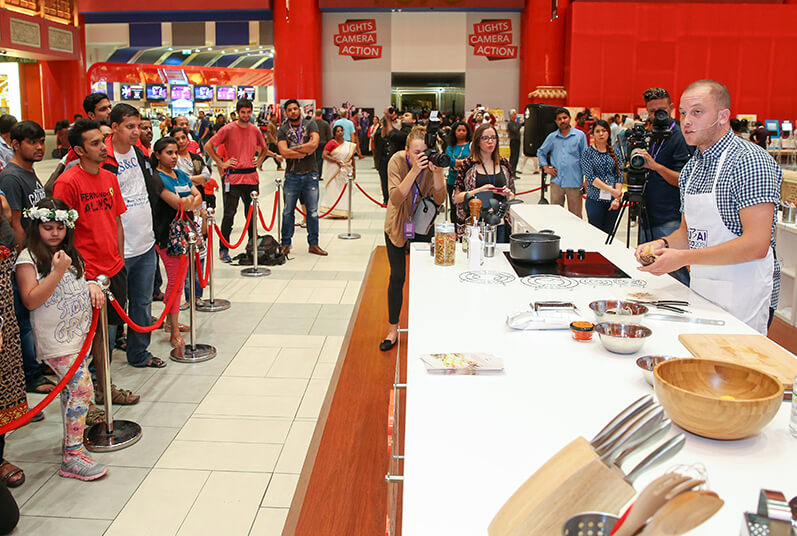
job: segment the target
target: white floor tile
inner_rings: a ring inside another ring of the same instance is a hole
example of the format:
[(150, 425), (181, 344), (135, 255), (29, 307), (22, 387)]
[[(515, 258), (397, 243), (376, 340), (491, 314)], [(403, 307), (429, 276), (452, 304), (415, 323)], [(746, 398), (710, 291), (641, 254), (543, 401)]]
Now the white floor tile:
[(264, 498), (261, 505), (262, 507), (283, 508), (289, 508), (299, 479), (299, 475), (274, 473), (270, 481)]
[(268, 372), (268, 377), (283, 378), (308, 378), (311, 376), (319, 355), (319, 351), (314, 348), (283, 348), (272, 366)]
[(297, 414), (297, 418), (308, 419), (317, 419), (324, 401), (329, 383), (327, 379), (310, 380), (309, 385), (300, 405)]
[(292, 426), (274, 471), (280, 473), (300, 473), (303, 466), (309, 444), (312, 438), (316, 423), (312, 421), (295, 421)]
[(16, 528), (10, 536), (102, 536), (112, 521), (109, 520), (73, 519), (61, 517), (46, 517), (22, 515)]
[(177, 536), (191, 536), (244, 535), (248, 533), (259, 510), (259, 500), (263, 495), (268, 484), (270, 475), (266, 473), (236, 473), (212, 472), (179, 530)]
[(302, 397), (291, 397), (248, 395), (208, 395), (197, 409), (195, 415), (218, 416), (259, 417), (294, 417)]
[(256, 519), (249, 536), (279, 536), (282, 532), (288, 513), (288, 508), (261, 508), (258, 513)]
[(188, 441), (212, 441), (246, 443), (268, 443), (283, 444), (291, 427), (292, 420), (288, 419), (238, 418), (226, 417), (222, 418), (202, 417), (192, 417), (180, 431), (176, 439)]
[(271, 367), (276, 359), (280, 349), (276, 347), (260, 347), (245, 345), (238, 353), (229, 365), (225, 370), (223, 376), (260, 377), (265, 377), (268, 371)]
[(187, 441), (175, 440), (160, 459), (156, 467), (161, 468), (224, 471), (254, 472), (267, 473), (273, 471), (281, 446), (273, 444), (263, 444), (219, 442)]

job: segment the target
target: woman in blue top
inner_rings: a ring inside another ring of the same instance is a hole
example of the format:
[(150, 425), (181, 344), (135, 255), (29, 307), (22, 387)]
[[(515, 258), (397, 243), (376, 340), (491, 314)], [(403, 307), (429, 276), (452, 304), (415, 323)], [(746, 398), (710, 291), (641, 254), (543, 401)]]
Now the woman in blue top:
[(460, 121), (451, 126), (446, 153), (451, 160), (447, 178), (447, 187), (451, 216), (451, 222), (457, 223), (456, 206), (453, 202), (452, 196), (457, 176), (458, 171), (464, 161), (470, 154), (471, 133), (467, 123)]
[(589, 223), (609, 234), (613, 230), (618, 214), (619, 200), (622, 196), (622, 174), (619, 159), (610, 142), (610, 128), (607, 122), (603, 120), (597, 120), (594, 125), (592, 131), (594, 146), (588, 147), (581, 155), (581, 168), (587, 188), (586, 209)]
[[(156, 243), (156, 249), (163, 263), (167, 276), (166, 297), (171, 297), (175, 287), (182, 289), (184, 285), (184, 278), (178, 281), (180, 257), (169, 255), (167, 249), (171, 222), (175, 219), (181, 206), (186, 215), (186, 219), (193, 219), (191, 212), (201, 206), (202, 196), (185, 172), (176, 168), (178, 160), (178, 144), (174, 137), (165, 137), (158, 140), (153, 147), (152, 162), (158, 173), (153, 175), (152, 181), (161, 181), (164, 187), (155, 201), (151, 203), (153, 215), (153, 225)], [(180, 300), (175, 299), (168, 313), (171, 335), (170, 344), (182, 352), (185, 344), (180, 333), (178, 317), (180, 309)], [(150, 188), (151, 196), (154, 189)]]

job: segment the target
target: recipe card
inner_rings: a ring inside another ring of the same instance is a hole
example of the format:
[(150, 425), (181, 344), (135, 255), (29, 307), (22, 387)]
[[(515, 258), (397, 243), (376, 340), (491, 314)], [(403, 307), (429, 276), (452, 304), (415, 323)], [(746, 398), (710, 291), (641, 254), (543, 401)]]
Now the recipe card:
[(440, 353), (436, 354), (425, 354), (420, 357), (430, 374), (458, 374), (462, 375), (495, 374), (503, 372), (504, 368), (502, 359), (493, 355), (485, 353)]

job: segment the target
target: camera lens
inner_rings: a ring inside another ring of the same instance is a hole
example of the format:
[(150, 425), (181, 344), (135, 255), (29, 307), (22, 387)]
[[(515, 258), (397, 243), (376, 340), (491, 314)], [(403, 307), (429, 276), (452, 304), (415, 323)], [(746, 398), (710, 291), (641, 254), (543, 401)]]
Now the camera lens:
[(447, 154), (429, 150), (427, 150), (426, 155), (430, 163), (438, 167), (449, 167), (451, 163), (451, 159)]
[(634, 149), (630, 156), (629, 163), (630, 167), (637, 169), (643, 169), (645, 164), (645, 159), (640, 153), (641, 149)]

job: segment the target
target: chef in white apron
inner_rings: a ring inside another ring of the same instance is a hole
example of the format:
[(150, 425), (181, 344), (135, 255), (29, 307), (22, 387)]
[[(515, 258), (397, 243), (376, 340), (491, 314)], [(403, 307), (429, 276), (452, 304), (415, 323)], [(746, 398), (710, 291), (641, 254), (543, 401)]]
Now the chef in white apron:
[[(637, 247), (637, 256), (650, 247), (658, 258), (655, 263), (639, 269), (659, 275), (687, 265), (691, 268), (691, 289), (732, 314), (760, 333), (766, 334), (773, 289), (774, 255), (771, 242), (775, 204), (779, 198), (780, 170), (768, 154), (733, 136), (729, 128), (730, 98), (724, 85), (712, 81), (699, 81), (689, 86), (681, 97), (680, 109), (683, 133), (688, 144), (697, 146), (698, 152), (682, 171), (679, 180), (683, 202), (683, 215), (681, 227), (668, 237)], [(738, 207), (735, 233), (727, 224), (729, 207)], [(721, 192), (717, 187), (721, 180), (725, 181)], [(742, 204), (737, 204), (736, 199), (744, 200)], [(720, 206), (725, 209), (725, 220)], [(716, 170), (710, 168), (716, 161)]]

